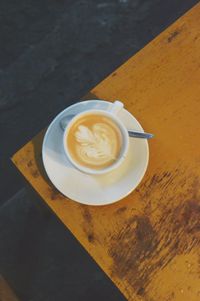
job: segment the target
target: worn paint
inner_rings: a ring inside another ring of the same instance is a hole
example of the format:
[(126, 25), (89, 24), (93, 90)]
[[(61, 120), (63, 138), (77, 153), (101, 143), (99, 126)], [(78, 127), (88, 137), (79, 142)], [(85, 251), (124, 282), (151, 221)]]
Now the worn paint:
[(44, 132), (37, 136), (14, 155), (13, 161), (23, 174), (52, 210), (69, 229), (130, 301), (200, 301), (200, 295), (200, 155), (200, 87), (199, 83), (200, 75), (200, 3), (191, 10), (92, 90), (86, 98), (92, 99), (121, 100), (125, 103), (125, 107), (136, 116), (146, 130), (155, 133), (155, 137), (150, 143), (150, 163), (146, 174), (142, 182), (134, 192), (123, 200), (110, 206), (94, 207), (80, 205), (66, 198), (54, 189), (45, 174), (41, 160), (41, 146)]

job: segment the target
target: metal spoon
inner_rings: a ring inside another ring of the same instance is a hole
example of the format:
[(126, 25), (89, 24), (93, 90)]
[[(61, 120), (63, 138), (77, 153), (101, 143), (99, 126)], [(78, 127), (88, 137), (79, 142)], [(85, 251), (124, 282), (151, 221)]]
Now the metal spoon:
[[(150, 139), (154, 137), (154, 134), (148, 133), (139, 132), (130, 130), (128, 130), (128, 133), (130, 137), (139, 138)], [(66, 127), (69, 122), (75, 115), (68, 115), (64, 117), (60, 120), (60, 123), (59, 123), (62, 130), (64, 131)]]

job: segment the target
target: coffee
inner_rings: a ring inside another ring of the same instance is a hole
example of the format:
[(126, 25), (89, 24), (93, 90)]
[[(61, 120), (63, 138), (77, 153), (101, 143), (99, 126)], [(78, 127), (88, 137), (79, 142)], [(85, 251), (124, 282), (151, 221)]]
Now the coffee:
[(122, 142), (122, 137), (121, 132), (118, 127), (112, 119), (106, 116), (99, 114), (88, 114), (75, 121), (70, 128), (67, 137), (66, 136), (67, 142), (68, 150), (73, 160), (84, 167), (100, 170), (110, 166), (119, 158), (121, 150)]

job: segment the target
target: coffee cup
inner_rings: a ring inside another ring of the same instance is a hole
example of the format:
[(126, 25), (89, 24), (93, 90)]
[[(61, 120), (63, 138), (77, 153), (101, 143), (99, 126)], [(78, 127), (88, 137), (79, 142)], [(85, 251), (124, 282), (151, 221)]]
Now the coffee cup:
[(114, 103), (111, 103), (107, 110), (92, 109), (84, 111), (76, 115), (70, 120), (65, 129), (63, 136), (63, 141), (64, 151), (67, 157), (74, 167), (87, 174), (98, 175), (110, 172), (120, 166), (124, 160), (127, 154), (129, 146), (129, 136), (126, 128), (117, 115), (124, 107), (123, 103), (119, 101), (115, 101)]

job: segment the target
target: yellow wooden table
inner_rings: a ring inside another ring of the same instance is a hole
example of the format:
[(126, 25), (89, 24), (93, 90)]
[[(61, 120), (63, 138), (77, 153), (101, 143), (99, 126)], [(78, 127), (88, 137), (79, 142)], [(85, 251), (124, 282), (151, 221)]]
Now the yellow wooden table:
[(69, 229), (121, 291), (128, 300), (140, 301), (200, 301), (200, 144), (200, 4), (198, 4), (133, 57), (92, 90), (89, 97), (110, 100), (120, 99), (125, 103), (125, 107), (140, 121), (146, 131), (155, 132), (155, 138), (150, 143), (150, 161), (148, 170), (142, 182), (134, 192), (123, 200), (113, 205), (100, 207), (92, 207), (78, 204), (64, 197), (56, 191), (45, 175), (41, 158), (41, 148), (44, 131), (37, 136), (16, 153), (12, 159), (16, 166), (57, 216)]
[(0, 273), (0, 300), (3, 301), (19, 301), (15, 294), (8, 284), (2, 276)]

